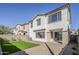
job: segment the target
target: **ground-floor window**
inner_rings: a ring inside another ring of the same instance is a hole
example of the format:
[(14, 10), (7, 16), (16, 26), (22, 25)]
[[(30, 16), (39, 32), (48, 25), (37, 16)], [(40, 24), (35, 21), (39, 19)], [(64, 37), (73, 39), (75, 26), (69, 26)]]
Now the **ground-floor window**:
[(23, 35), (26, 35), (26, 33), (23, 33)]
[(62, 32), (60, 31), (58, 32), (54, 32), (54, 37), (55, 41), (61, 41), (62, 39)]
[(43, 31), (37, 31), (36, 34), (36, 38), (45, 38), (45, 32)]

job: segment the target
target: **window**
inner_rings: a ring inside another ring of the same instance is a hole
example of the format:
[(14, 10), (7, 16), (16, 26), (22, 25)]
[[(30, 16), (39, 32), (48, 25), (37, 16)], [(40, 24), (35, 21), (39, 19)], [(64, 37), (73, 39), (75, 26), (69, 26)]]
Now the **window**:
[(57, 22), (55, 21), (60, 21), (61, 19), (61, 12), (56, 13), (54, 14), (49, 16), (49, 18), (48, 23)]
[(41, 25), (41, 19), (39, 19), (41, 18), (37, 19), (37, 26)]
[(62, 32), (61, 31), (59, 32), (54, 32), (54, 34), (55, 36), (54, 35), (55, 41), (61, 41), (62, 39)]
[(23, 33), (23, 35), (26, 35), (26, 33)]
[(45, 38), (45, 32), (36, 32), (36, 38)]
[(58, 19), (60, 22), (61, 18), (61, 12), (58, 12)]

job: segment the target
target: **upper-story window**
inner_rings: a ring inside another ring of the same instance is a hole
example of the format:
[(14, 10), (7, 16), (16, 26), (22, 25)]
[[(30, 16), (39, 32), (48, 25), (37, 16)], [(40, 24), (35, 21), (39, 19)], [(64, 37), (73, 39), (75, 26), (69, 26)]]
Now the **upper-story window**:
[(37, 26), (41, 25), (41, 18), (40, 18), (38, 19), (37, 20)]
[(49, 18), (48, 23), (50, 23), (54, 22), (61, 21), (61, 12), (57, 12), (57, 13), (50, 15)]
[(31, 29), (33, 26), (33, 20), (31, 23)]

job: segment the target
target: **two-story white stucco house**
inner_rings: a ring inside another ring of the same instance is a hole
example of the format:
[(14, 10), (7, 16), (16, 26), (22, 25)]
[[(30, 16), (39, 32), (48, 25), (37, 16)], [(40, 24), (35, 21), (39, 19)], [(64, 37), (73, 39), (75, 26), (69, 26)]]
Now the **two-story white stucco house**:
[(29, 23), (29, 36), (32, 40), (46, 42), (51, 42), (55, 43), (53, 42), (58, 43), (67, 44), (69, 41), (69, 29), (71, 29), (71, 22), (70, 9), (70, 5), (68, 4), (66, 4), (56, 9), (44, 14), (39, 14), (34, 17), (33, 20), (32, 19)]
[(16, 28), (12, 31), (17, 35), (28, 35), (29, 37), (30, 38), (35, 41), (47, 42), (60, 43), (64, 44), (65, 45), (69, 42), (70, 38), (69, 39), (70, 34), (69, 31), (71, 28), (71, 17), (70, 8), (70, 4), (66, 4), (62, 6), (53, 10), (48, 12), (44, 14), (39, 14), (34, 17), (33, 18), (31, 21), (25, 24), (20, 24), (16, 25)]

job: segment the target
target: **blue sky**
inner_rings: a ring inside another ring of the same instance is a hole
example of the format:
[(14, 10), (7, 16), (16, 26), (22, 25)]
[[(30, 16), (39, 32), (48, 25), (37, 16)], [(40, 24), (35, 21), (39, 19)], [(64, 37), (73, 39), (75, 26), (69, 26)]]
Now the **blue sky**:
[[(53, 10), (61, 6), (62, 5), (64, 4), (58, 4), (52, 3), (50, 4), (46, 3), (40, 4), (42, 3), (37, 4), (39, 3), (35, 4), (0, 4), (0, 24), (12, 27), (15, 27), (17, 25), (15, 24), (20, 24), (25, 23), (33, 19), (32, 18), (32, 17), (37, 14), (44, 13), (48, 12), (49, 11)], [(72, 28), (75, 29), (79, 28), (79, 4), (71, 4), (71, 10), (72, 24)]]

